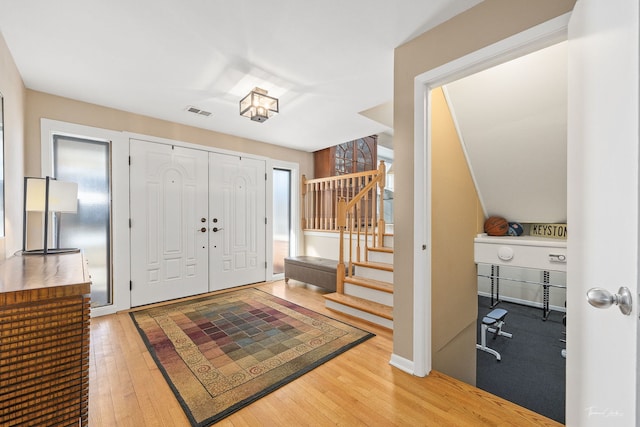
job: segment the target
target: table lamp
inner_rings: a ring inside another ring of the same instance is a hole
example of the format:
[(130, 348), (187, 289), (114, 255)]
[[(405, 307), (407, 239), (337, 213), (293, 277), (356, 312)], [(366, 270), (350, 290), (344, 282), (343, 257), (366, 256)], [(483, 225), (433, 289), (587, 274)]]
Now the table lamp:
[[(23, 223), (23, 255), (39, 255), (56, 254), (74, 252), (78, 252), (79, 248), (48, 248), (49, 221), (50, 213), (54, 212), (59, 213), (77, 213), (78, 186), (77, 183), (59, 181), (54, 178), (48, 176), (44, 178), (34, 177), (24, 177), (24, 200)], [(27, 224), (27, 212), (40, 212), (44, 213), (44, 232), (43, 249), (26, 250)]]

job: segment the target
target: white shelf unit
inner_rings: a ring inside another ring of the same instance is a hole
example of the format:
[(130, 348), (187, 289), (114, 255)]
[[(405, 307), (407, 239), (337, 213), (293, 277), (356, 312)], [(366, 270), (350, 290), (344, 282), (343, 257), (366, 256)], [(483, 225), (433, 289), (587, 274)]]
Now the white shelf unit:
[(565, 312), (566, 288), (566, 265), (567, 259), (566, 240), (543, 238), (527, 236), (504, 236), (498, 237), (481, 234), (474, 239), (474, 256), (478, 271), (478, 286), (480, 295), (490, 296), (492, 308), (502, 300), (515, 302), (542, 308), (543, 319), (546, 320), (551, 309)]

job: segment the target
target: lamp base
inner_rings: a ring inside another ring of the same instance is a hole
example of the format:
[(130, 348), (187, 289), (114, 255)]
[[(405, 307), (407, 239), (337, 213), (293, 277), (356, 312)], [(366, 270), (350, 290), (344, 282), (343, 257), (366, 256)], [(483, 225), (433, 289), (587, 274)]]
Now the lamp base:
[(52, 248), (47, 250), (45, 254), (44, 249), (40, 249), (26, 250), (21, 252), (21, 255), (52, 255), (56, 254), (75, 253), (80, 252), (80, 248)]

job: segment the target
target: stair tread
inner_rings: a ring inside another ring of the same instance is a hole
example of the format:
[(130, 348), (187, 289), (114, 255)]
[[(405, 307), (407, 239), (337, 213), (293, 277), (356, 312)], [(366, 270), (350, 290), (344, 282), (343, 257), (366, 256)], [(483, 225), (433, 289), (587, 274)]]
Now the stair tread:
[(391, 283), (363, 277), (359, 276), (352, 276), (350, 277), (345, 277), (344, 282), (351, 283), (360, 286), (366, 287), (379, 290), (383, 292), (393, 293), (393, 284)]
[(380, 270), (389, 271), (393, 272), (393, 266), (392, 264), (376, 262), (358, 262), (356, 261), (352, 263), (357, 266), (363, 267), (367, 267)]
[(393, 308), (389, 306), (368, 300), (353, 296), (336, 293), (332, 293), (330, 294), (325, 294), (324, 298), (346, 306), (347, 306), (384, 318), (389, 320), (393, 320)]

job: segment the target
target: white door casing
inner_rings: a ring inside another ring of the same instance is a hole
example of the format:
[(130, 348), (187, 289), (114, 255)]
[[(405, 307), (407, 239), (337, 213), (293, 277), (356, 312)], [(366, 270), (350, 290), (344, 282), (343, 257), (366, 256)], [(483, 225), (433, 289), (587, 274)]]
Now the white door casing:
[[(414, 298), (413, 317), (413, 361), (406, 360), (396, 355), (392, 355), (391, 364), (405, 371), (418, 376), (426, 376), (431, 370), (431, 307), (432, 303), (431, 296), (431, 176), (430, 172), (431, 142), (431, 98), (431, 89), (438, 87), (455, 80), (565, 40), (569, 15), (565, 14), (482, 49), (416, 76), (414, 83), (414, 234), (414, 251), (413, 292)], [(475, 351), (475, 347), (468, 350)]]
[(264, 160), (225, 154), (209, 153), (210, 174), (209, 189), (210, 216), (208, 225), (210, 229), (210, 271), (209, 290), (212, 291), (266, 280), (266, 212), (265, 208), (266, 198), (266, 165)]
[[(639, 7), (637, 1), (616, 2), (615, 6), (604, 0), (578, 0), (569, 23), (568, 181), (567, 348), (567, 426), (635, 426), (639, 423), (637, 411), (638, 391), (637, 359), (638, 327), (638, 166), (639, 72), (638, 65)], [(626, 317), (615, 306), (602, 310), (591, 307), (585, 299), (588, 288), (602, 287), (615, 294), (621, 286), (629, 287), (633, 300), (633, 312)]]
[(202, 293), (208, 291), (208, 233), (206, 220), (208, 216), (207, 190), (208, 182), (208, 161), (206, 152), (182, 147), (131, 139), (130, 144), (131, 165), (130, 170), (131, 248), (131, 305), (135, 306)]
[[(568, 242), (567, 309), (568, 315), (566, 423), (570, 426), (640, 426), (637, 410), (638, 400), (638, 285), (638, 127), (639, 107), (638, 84), (638, 55), (639, 19), (638, 2), (618, 2), (615, 7), (603, 0), (578, 0), (571, 18), (569, 41), (568, 214), (569, 233)], [(426, 251), (419, 247), (429, 241), (430, 231), (429, 205), (429, 89), (487, 67), (494, 61), (500, 61), (550, 44), (560, 31), (568, 25), (560, 17), (415, 78), (415, 145), (416, 171), (414, 195), (417, 242), (414, 257), (414, 285), (414, 290), (416, 319), (414, 323), (414, 364), (403, 366), (417, 375), (427, 375), (431, 368), (429, 264), (421, 262), (429, 257), (429, 247)], [(614, 294), (620, 285), (630, 288), (635, 305), (630, 316), (623, 316), (615, 306), (603, 311), (587, 305), (586, 291), (594, 286), (605, 287)]]
[(130, 293), (129, 289), (130, 271), (130, 238), (128, 225), (129, 215), (129, 198), (128, 141), (122, 132), (42, 118), (40, 127), (41, 131), (41, 144), (42, 176), (53, 175), (52, 147), (54, 134), (92, 138), (112, 141), (111, 148), (111, 166), (112, 204), (111, 208), (112, 220), (111, 240), (112, 250), (112, 269), (113, 305), (92, 308), (91, 313), (92, 317), (110, 314), (130, 308)]

